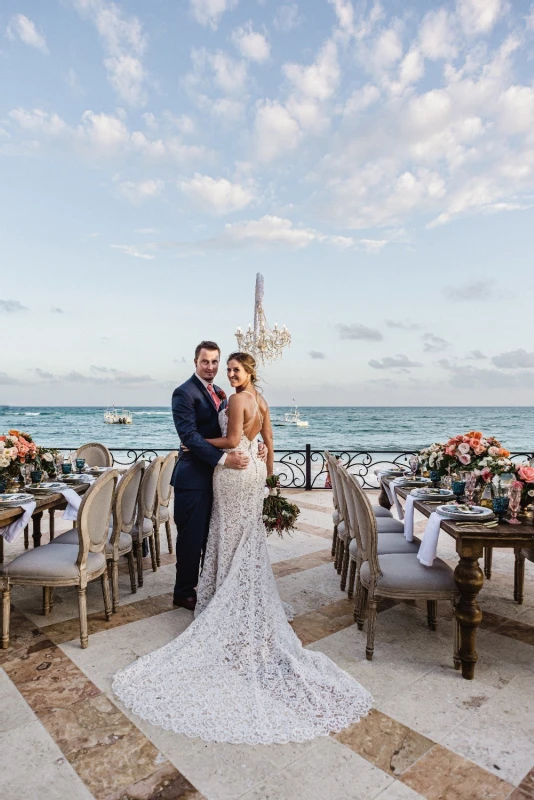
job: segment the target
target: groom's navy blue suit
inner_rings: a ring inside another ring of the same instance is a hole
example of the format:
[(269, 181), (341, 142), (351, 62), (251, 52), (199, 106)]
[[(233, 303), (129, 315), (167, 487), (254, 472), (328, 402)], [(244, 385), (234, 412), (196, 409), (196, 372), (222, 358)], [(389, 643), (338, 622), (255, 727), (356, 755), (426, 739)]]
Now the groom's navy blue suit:
[[(222, 451), (209, 444), (205, 439), (221, 437), (216, 407), (203, 383), (195, 375), (173, 391), (172, 408), (174, 423), (182, 444), (188, 452), (181, 451), (171, 481), (174, 488), (174, 517), (178, 532), (176, 547), (176, 583), (174, 591), (174, 598), (194, 597), (198, 580), (201, 557), (206, 545), (213, 498), (213, 471), (223, 455)], [(219, 411), (227, 405), (225, 399), (221, 404)], [(220, 390), (214, 385), (215, 392)]]

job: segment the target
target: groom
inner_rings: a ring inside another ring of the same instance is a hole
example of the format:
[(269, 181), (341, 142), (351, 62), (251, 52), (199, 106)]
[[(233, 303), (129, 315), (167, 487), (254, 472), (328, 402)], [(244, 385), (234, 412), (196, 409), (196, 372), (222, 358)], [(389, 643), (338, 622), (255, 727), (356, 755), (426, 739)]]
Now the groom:
[[(222, 390), (213, 383), (220, 364), (220, 349), (214, 341), (203, 341), (196, 347), (194, 360), (196, 371), (191, 378), (173, 391), (172, 409), (175, 426), (181, 442), (179, 459), (174, 470), (171, 482), (174, 488), (174, 518), (178, 533), (176, 545), (176, 581), (173, 600), (174, 605), (193, 610), (196, 603), (196, 589), (201, 561), (208, 535), (213, 496), (212, 482), (214, 467), (219, 464), (229, 469), (245, 469), (249, 461), (248, 455), (239, 451), (225, 453), (208, 443), (205, 439), (221, 437), (217, 413), (227, 406), (226, 396)], [(262, 458), (266, 458), (266, 448), (263, 447)]]

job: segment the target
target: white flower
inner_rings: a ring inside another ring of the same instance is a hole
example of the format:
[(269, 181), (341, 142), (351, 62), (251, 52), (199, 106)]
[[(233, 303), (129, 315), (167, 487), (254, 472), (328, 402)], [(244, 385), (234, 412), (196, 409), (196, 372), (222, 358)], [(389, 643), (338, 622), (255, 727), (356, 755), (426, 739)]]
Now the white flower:
[(10, 465), (10, 461), (5, 457), (2, 455), (0, 455), (0, 469), (6, 468)]
[(468, 443), (467, 442), (463, 442), (458, 445), (458, 451), (462, 454), (467, 455), (470, 451), (470, 447)]
[(43, 454), (42, 455), (43, 460), (48, 461), (46, 462), (51, 462), (53, 461), (53, 457), (51, 453), (47, 452)]

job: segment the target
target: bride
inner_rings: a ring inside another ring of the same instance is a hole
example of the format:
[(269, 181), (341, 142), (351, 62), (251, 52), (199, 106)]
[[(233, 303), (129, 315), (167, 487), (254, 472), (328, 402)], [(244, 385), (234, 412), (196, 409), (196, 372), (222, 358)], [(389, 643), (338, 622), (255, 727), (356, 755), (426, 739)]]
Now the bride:
[(255, 360), (247, 353), (233, 353), (227, 361), (228, 378), (235, 391), (219, 420), (223, 437), (207, 441), (220, 449), (245, 451), (250, 457), (245, 470), (214, 469), (214, 500), (204, 564), (197, 591), (197, 603), (194, 622), (175, 640), (138, 660), (115, 675), (112, 688), (116, 696), (141, 718), (169, 730), (210, 741), (257, 744), (300, 742), (343, 729), (367, 713), (373, 700), (367, 691), (322, 653), (305, 650), (290, 625), (277, 589), (268, 554), (262, 513), (267, 466), (257, 456), (257, 437), (260, 432), (269, 449), (267, 471), (273, 473), (272, 432), (268, 405), (258, 391)]

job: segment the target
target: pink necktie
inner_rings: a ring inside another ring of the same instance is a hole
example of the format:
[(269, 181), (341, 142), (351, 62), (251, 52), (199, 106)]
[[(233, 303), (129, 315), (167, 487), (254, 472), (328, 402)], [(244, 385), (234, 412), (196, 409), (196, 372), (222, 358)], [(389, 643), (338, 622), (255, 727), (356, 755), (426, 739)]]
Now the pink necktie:
[(208, 384), (207, 389), (215, 406), (217, 411), (219, 410), (220, 404), (221, 402), (217, 396), (213, 388), (212, 384)]

